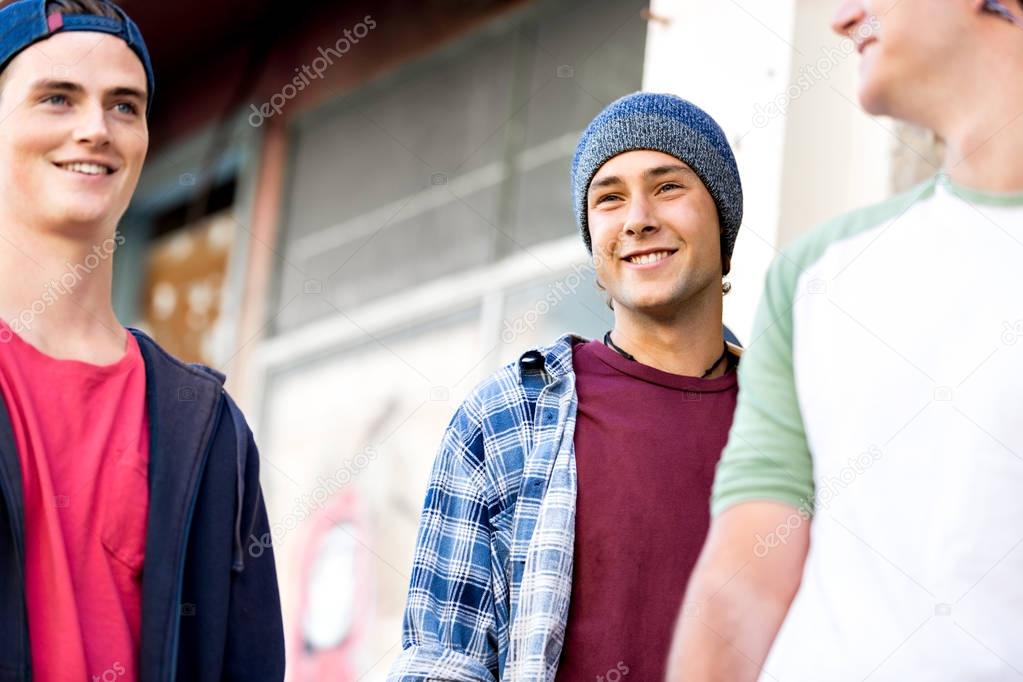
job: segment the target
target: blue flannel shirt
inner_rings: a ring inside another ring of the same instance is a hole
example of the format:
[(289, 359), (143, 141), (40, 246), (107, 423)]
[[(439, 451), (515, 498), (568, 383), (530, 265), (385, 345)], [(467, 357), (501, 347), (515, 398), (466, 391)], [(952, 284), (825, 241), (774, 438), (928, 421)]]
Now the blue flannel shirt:
[(518, 362), (509, 364), (475, 389), (457, 411), (446, 431), (432, 471), (421, 518), (404, 620), (403, 651), (389, 673), (388, 682), (436, 681), (456, 682), (553, 681), (563, 645), (571, 590), (577, 480), (574, 445), (577, 399), (571, 347), (578, 338), (567, 334), (550, 346), (526, 353)]

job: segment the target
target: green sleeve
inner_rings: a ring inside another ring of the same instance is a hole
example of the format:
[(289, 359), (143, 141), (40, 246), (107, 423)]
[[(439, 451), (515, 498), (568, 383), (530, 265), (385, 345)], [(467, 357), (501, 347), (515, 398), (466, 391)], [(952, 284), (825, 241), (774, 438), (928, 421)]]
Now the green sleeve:
[(743, 354), (739, 367), (739, 399), (727, 446), (718, 465), (712, 496), (712, 514), (716, 516), (726, 509), (740, 502), (754, 500), (772, 500), (809, 509), (813, 496), (812, 463), (799, 407), (793, 371), (793, 308), (800, 268), (784, 254), (774, 262), (768, 272), (765, 289), (755, 320), (753, 336)]

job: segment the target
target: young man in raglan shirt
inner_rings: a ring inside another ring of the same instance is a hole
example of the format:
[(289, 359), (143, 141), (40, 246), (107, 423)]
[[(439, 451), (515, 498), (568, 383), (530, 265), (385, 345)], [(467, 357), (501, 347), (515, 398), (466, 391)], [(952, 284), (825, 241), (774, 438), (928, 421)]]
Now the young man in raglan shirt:
[(144, 334), (121, 327), (111, 307), (112, 251), (126, 238), (115, 231), (136, 186), (148, 146), (147, 117), (153, 94), (153, 70), (138, 27), (118, 8), (100, 0), (19, 0), (0, 11), (0, 440), (0, 681), (79, 682), (90, 680), (280, 681), (283, 677), (283, 633), (272, 552), (248, 555), (244, 539), (265, 534), (268, 526), (259, 486), (257, 452), (244, 419), (222, 388), (222, 375), (174, 360)]
[(707, 530), (710, 482), (730, 425), (736, 397), (736, 349), (727, 347), (722, 335), (723, 283), (742, 216), (742, 190), (733, 154), (720, 127), (701, 109), (673, 95), (637, 93), (614, 102), (593, 120), (579, 141), (572, 168), (574, 202), (584, 242), (593, 255), (598, 281), (612, 300), (615, 327), (601, 342), (564, 336), (549, 347), (528, 352), (477, 388), (459, 409), (445, 435), (428, 488), (412, 572), (401, 656), (390, 672), (391, 681), (586, 681), (618, 677), (649, 681), (663, 676), (673, 620), (688, 576)]
[(935, 131), (947, 144), (943, 170), (935, 178), (880, 205), (845, 215), (797, 242), (771, 266), (755, 332), (743, 360), (739, 406), (714, 486), (712, 527), (681, 612), (669, 680), (690, 682), (764, 680), (1017, 681), (1023, 672), (1023, 450), (1023, 348), (1018, 344), (1023, 308), (1023, 33), (1023, 7), (980, 0), (847, 0), (838, 4), (833, 30), (856, 40), (861, 56), (860, 100), (866, 111), (912, 122)]

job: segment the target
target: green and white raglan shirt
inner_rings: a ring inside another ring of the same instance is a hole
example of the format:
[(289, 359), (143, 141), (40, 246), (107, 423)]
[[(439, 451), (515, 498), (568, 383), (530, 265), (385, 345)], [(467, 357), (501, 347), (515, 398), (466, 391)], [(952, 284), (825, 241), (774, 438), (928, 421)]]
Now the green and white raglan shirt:
[(995, 195), (964, 189), (942, 175), (880, 205), (844, 216), (798, 241), (772, 264), (753, 335), (740, 366), (740, 397), (728, 445), (719, 464), (712, 503), (714, 515), (747, 500), (776, 500), (795, 508), (789, 521), (755, 542), (755, 557), (775, 550), (798, 524), (811, 522), (811, 544), (800, 589), (768, 659), (762, 679), (786, 682), (849, 680), (1023, 680), (1023, 195)]

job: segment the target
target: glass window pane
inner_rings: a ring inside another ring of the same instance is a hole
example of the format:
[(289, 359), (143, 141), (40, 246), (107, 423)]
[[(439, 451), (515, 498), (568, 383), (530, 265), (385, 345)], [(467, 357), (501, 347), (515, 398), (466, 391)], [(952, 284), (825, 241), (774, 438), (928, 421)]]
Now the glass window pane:
[(605, 332), (612, 328), (613, 316), (606, 304), (604, 294), (596, 286), (592, 265), (581, 263), (571, 269), (546, 280), (527, 284), (510, 291), (505, 299), (499, 358), (500, 364), (514, 361), (528, 349), (549, 344), (563, 334), (572, 333), (588, 339), (601, 338)]
[(475, 268), (576, 231), (570, 197), (569, 165), (578, 133), (607, 102), (640, 87), (646, 25), (640, 14), (643, 3), (608, 4), (595, 1), (549, 9), (451, 50), (451, 54), (408, 66), (401, 74), (310, 115), (296, 127), (277, 295), (277, 333), (437, 278)]

